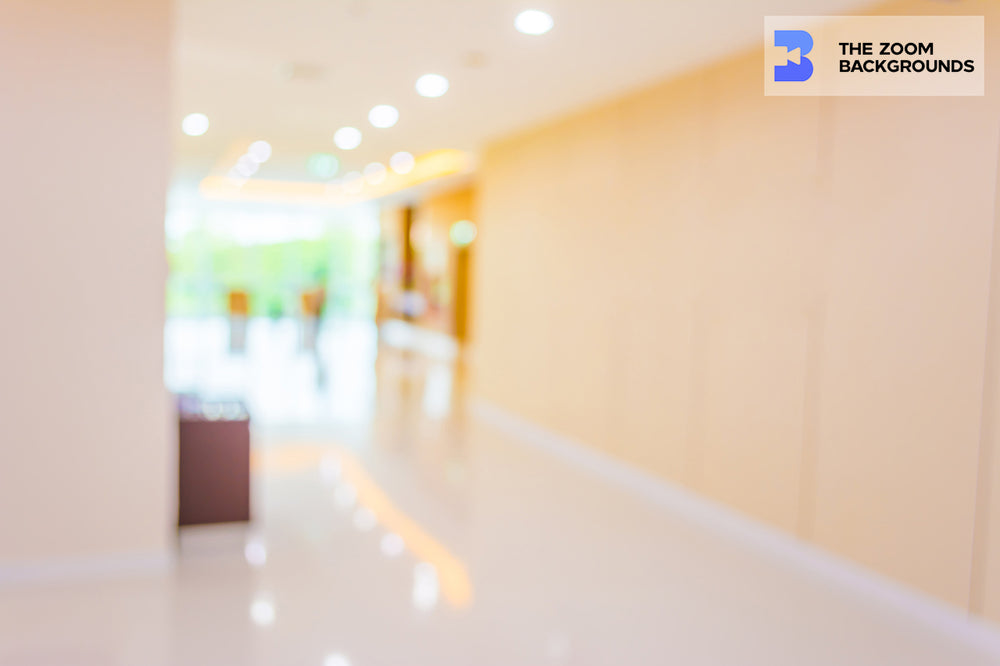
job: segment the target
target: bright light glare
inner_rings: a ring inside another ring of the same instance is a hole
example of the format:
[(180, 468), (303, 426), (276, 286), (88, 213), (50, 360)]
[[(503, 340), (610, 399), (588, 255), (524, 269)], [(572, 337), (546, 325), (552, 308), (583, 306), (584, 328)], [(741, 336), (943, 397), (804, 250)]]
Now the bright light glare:
[(259, 163), (254, 159), (248, 155), (243, 155), (237, 162), (234, 168), (237, 174), (247, 178), (256, 173), (259, 168)]
[(414, 581), (412, 593), (412, 602), (415, 608), (422, 611), (432, 610), (437, 605), (439, 594), (439, 584), (437, 572), (433, 565), (426, 562), (421, 562), (414, 568)]
[(272, 147), (267, 141), (259, 140), (251, 144), (247, 153), (252, 159), (258, 163), (263, 163), (268, 161), (272, 154)]
[(362, 141), (362, 134), (357, 128), (351, 127), (344, 127), (337, 130), (334, 136), (334, 141), (338, 148), (345, 150), (352, 150), (358, 147)]
[(415, 165), (415, 159), (412, 154), (405, 152), (399, 152), (390, 157), (390, 166), (392, 170), (399, 174), (404, 175), (412, 171)]
[(368, 117), (371, 124), (377, 128), (391, 128), (398, 122), (399, 116), (398, 110), (394, 106), (384, 104), (373, 107), (369, 113)]
[(253, 622), (259, 626), (268, 626), (273, 624), (276, 617), (276, 613), (273, 604), (265, 600), (255, 600), (251, 606), (250, 611), (250, 616)]
[(425, 74), (418, 79), (416, 83), (416, 91), (422, 96), (432, 98), (440, 97), (448, 91), (449, 87), (449, 80), (443, 76), (436, 74)]
[(403, 540), (398, 534), (392, 533), (387, 533), (382, 538), (380, 542), (380, 548), (382, 553), (387, 557), (393, 558), (401, 555), (405, 548), (405, 544)]
[(520, 13), (515, 20), (515, 26), (518, 31), (524, 34), (531, 35), (541, 35), (547, 33), (552, 29), (554, 22), (551, 16), (543, 11), (535, 10), (527, 10)]
[(329, 655), (323, 660), (323, 666), (351, 666), (350, 660), (343, 654), (338, 653)]
[(387, 174), (387, 170), (385, 166), (376, 162), (366, 166), (364, 170), (364, 176), (367, 182), (372, 185), (378, 185), (385, 181)]
[(257, 538), (248, 542), (245, 546), (244, 552), (246, 561), (253, 567), (261, 567), (265, 565), (267, 560), (267, 549), (264, 543)]
[(185, 134), (189, 136), (200, 136), (206, 133), (209, 127), (209, 121), (206, 115), (199, 113), (193, 113), (186, 116), (182, 122), (182, 129)]

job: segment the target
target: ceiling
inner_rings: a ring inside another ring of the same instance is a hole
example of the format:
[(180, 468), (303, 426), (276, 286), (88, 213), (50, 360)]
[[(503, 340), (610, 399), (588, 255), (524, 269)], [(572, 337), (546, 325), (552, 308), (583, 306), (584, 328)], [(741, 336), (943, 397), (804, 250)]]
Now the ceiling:
[[(445, 0), (177, 0), (174, 128), (176, 174), (181, 181), (196, 182), (214, 170), (227, 169), (254, 139), (270, 141), (275, 153), (254, 177), (277, 180), (309, 180), (306, 159), (315, 152), (332, 152), (341, 159), (341, 174), (405, 150), (417, 155), (446, 147), (476, 152), (491, 140), (628, 91), (760, 41), (763, 15), (843, 13), (871, 3), (856, 0)], [(526, 36), (513, 29), (515, 15), (528, 8), (545, 10), (555, 18), (555, 28), (544, 36)], [(443, 98), (421, 98), (413, 87), (418, 76), (430, 72), (446, 75), (452, 86)], [(375, 129), (366, 121), (370, 107), (388, 103), (400, 109), (399, 123), (391, 129)], [(339, 151), (332, 142), (333, 133), (341, 126), (355, 126), (364, 132), (364, 141), (356, 151)], [(212, 126), (201, 138), (181, 134), (181, 118), (192, 112), (206, 113)]]

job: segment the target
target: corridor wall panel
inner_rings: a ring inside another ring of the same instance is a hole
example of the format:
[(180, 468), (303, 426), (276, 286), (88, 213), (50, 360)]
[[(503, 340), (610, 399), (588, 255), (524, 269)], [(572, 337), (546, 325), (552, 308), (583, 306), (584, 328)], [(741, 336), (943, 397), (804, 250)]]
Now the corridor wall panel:
[[(496, 143), (486, 150), (481, 167), (475, 341), (476, 391), (490, 401), (958, 606), (969, 606), (971, 589), (985, 590), (972, 571), (974, 533), (989, 521), (976, 505), (1000, 119), (1000, 99), (991, 87), (986, 98), (764, 98), (760, 48), (754, 51)], [(934, 3), (914, 0), (890, 3), (879, 14), (987, 14), (987, 31), (1000, 13), (990, 2)], [(1000, 34), (988, 33), (988, 69), (1000, 67)], [(1000, 572), (1000, 546), (983, 556), (983, 571)]]

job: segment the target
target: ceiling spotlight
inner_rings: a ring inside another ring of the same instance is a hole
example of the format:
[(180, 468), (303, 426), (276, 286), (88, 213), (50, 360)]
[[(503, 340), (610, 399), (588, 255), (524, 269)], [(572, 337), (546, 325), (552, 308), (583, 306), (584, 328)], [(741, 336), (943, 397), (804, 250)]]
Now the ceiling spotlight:
[(351, 150), (356, 148), (361, 144), (362, 136), (361, 131), (353, 127), (345, 127), (338, 129), (334, 136), (334, 142), (341, 150)]
[(390, 157), (390, 166), (394, 172), (401, 175), (405, 175), (412, 171), (415, 165), (415, 159), (412, 154), (405, 152), (399, 152)]
[(247, 153), (252, 159), (258, 163), (263, 163), (268, 161), (272, 154), (272, 147), (267, 141), (259, 140), (251, 144)]
[(527, 35), (541, 35), (547, 33), (552, 29), (554, 22), (551, 16), (545, 12), (538, 10), (527, 10), (519, 13), (515, 20), (515, 26), (518, 31)]
[(369, 113), (368, 117), (371, 124), (377, 128), (391, 128), (398, 122), (399, 116), (398, 110), (394, 106), (384, 104), (373, 107)]
[(182, 122), (182, 131), (189, 136), (200, 136), (206, 133), (209, 127), (209, 121), (206, 115), (201, 113), (193, 113), (186, 116)]
[(440, 97), (448, 91), (449, 87), (448, 79), (443, 76), (436, 74), (425, 74), (418, 79), (416, 83), (416, 91), (422, 96), (432, 98)]
[(248, 178), (256, 173), (259, 168), (259, 162), (249, 155), (243, 155), (238, 160), (234, 168), (237, 173), (242, 176)]
[(385, 181), (387, 174), (387, 170), (385, 166), (376, 162), (366, 166), (363, 173), (367, 182), (372, 185), (378, 185)]

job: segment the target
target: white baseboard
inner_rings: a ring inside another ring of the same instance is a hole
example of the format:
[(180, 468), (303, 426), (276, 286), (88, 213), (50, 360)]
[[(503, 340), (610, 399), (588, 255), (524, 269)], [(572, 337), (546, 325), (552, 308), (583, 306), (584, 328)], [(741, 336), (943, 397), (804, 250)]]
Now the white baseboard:
[(51, 559), (20, 563), (0, 563), (0, 587), (36, 584), (60, 583), (133, 576), (142, 576), (162, 574), (170, 569), (174, 563), (174, 556), (171, 550), (149, 552), (121, 553), (70, 558)]
[(985, 620), (861, 566), (844, 558), (739, 513), (732, 509), (564, 436), (537, 425), (485, 400), (475, 399), (470, 403), (473, 414), (482, 421), (511, 435), (514, 439), (537, 448), (586, 470), (687, 520), (732, 541), (828, 581), (876, 603), (883, 604), (921, 623), (989, 653), (1000, 656), (1000, 629)]

